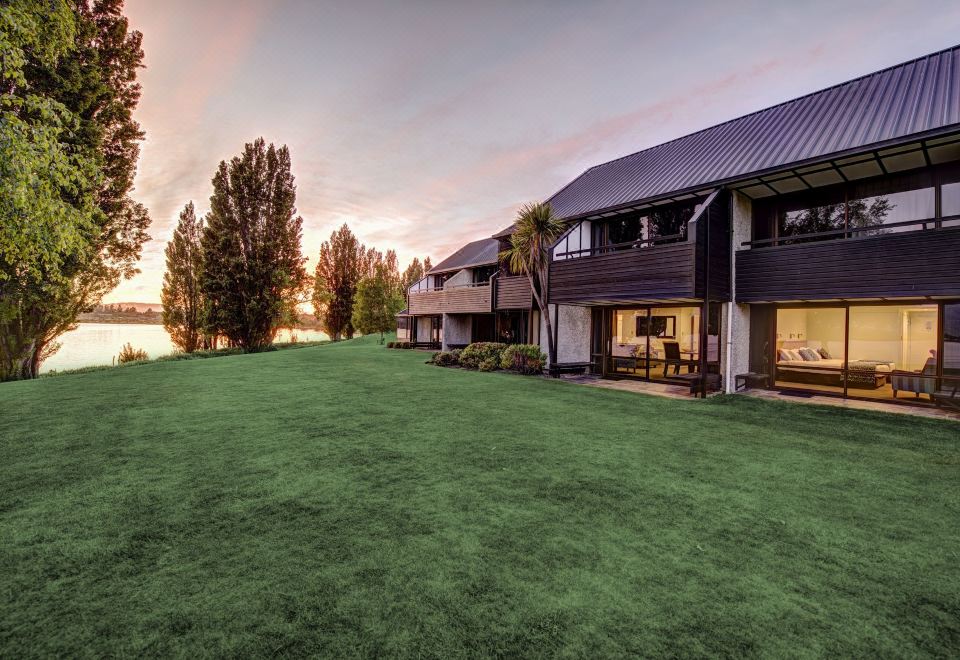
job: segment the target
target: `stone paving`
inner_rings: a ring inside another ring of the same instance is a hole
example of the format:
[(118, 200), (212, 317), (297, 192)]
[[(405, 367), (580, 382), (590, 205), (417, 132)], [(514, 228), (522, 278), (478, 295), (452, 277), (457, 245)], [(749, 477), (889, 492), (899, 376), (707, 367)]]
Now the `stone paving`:
[[(834, 406), (862, 410), (868, 410), (951, 420), (960, 422), (960, 412), (953, 411), (931, 406), (916, 406), (875, 401), (866, 401), (816, 395), (800, 397), (787, 395), (771, 390), (750, 390), (737, 395), (804, 404)], [(605, 379), (592, 375), (562, 377), (564, 381), (595, 387), (633, 392), (669, 398), (685, 399), (690, 397), (688, 387), (668, 384), (625, 379), (623, 380)]]

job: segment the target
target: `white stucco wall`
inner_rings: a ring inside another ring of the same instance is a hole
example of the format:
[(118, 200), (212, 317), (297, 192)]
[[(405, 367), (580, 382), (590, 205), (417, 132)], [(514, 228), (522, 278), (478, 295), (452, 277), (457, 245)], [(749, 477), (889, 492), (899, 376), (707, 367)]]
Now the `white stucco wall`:
[[(551, 322), (558, 318), (557, 335), (557, 359), (558, 363), (573, 362), (585, 362), (590, 360), (591, 311), (589, 307), (570, 306), (562, 305), (551, 305)], [(540, 329), (541, 348), (545, 354), (549, 355), (546, 322), (541, 318)], [(558, 306), (559, 310), (555, 312)]]
[(426, 342), (430, 340), (431, 336), (431, 317), (415, 317), (417, 325), (417, 341), (422, 342)]
[(473, 281), (473, 276), (472, 269), (462, 269), (448, 279), (444, 286), (455, 287), (453, 286), (470, 285)]
[[(750, 306), (731, 302), (724, 306), (724, 315), (723, 367), (725, 391), (731, 394), (734, 390), (734, 375), (749, 372), (750, 334)], [(752, 210), (752, 203), (749, 198), (733, 190), (731, 201), (732, 256), (733, 262), (731, 267), (732, 297), (736, 298), (736, 265), (735, 254), (738, 249), (749, 249), (740, 247), (742, 242), (751, 240)]]
[(472, 339), (472, 315), (466, 314), (443, 314), (443, 330), (444, 328), (442, 348), (446, 351), (450, 349), (450, 345), (467, 344), (471, 343)]

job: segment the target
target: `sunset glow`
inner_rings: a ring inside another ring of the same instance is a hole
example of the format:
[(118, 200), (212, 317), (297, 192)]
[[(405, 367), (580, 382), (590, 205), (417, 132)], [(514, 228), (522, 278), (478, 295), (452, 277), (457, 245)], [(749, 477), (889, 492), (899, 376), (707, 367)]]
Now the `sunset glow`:
[(298, 208), (304, 219), (304, 253), (313, 261), (322, 241), (344, 221), (369, 245), (397, 250), (403, 265), (416, 255), (441, 259), (462, 244), (507, 226), (520, 203), (548, 197), (587, 167), (796, 96), (953, 44), (960, 13), (957, 2), (924, 2), (936, 22), (916, 23), (914, 4), (880, 7), (873, 1), (774, 6), (763, 2), (693, 3), (402, 3), (223, 0), (128, 0), (127, 11), (134, 28), (143, 31), (147, 67), (141, 74), (144, 96), (136, 114), (146, 133), (134, 196), (149, 207), (153, 223), (138, 275), (111, 293), (106, 301), (159, 301), (164, 249), (180, 209), (191, 199), (205, 212), (217, 161), (234, 155), (257, 136), (290, 146), (298, 188)]

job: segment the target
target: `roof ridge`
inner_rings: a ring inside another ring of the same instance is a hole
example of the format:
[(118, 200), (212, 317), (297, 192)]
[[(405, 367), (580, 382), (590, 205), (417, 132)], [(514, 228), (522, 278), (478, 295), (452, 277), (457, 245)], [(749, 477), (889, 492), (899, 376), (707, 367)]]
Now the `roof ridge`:
[(692, 137), (747, 118), (824, 93), (837, 88), (844, 87), (886, 72), (903, 67), (928, 59), (942, 55), (950, 51), (960, 50), (960, 44), (958, 44), (902, 62), (805, 94), (710, 126), (636, 151), (595, 165), (588, 168), (548, 198), (553, 199), (580, 178), (591, 171), (668, 145), (678, 141), (687, 139)]

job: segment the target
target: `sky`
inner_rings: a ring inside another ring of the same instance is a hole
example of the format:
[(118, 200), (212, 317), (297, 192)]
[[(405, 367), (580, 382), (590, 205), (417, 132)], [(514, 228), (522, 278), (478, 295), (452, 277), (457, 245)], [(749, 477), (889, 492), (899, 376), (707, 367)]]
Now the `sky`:
[(488, 236), (509, 225), (522, 203), (546, 199), (589, 167), (792, 98), (956, 44), (960, 37), (960, 4), (956, 0), (895, 2), (849, 0), (767, 1), (484, 1), (126, 0), (131, 27), (144, 33), (145, 67), (139, 74), (144, 93), (136, 115), (146, 133), (133, 195), (151, 211), (151, 240), (144, 248), (140, 274), (120, 285), (105, 301), (159, 302), (166, 246), (183, 205), (192, 200), (201, 214), (207, 212), (215, 167), (258, 137), (290, 147), (310, 273), (322, 242), (344, 222), (369, 246), (397, 251), (402, 267), (415, 256), (438, 262), (466, 242)]

